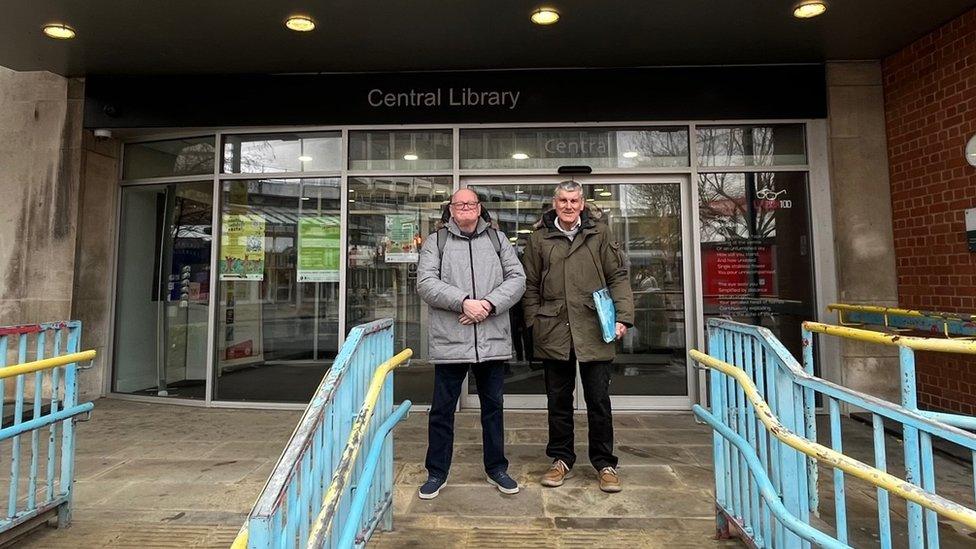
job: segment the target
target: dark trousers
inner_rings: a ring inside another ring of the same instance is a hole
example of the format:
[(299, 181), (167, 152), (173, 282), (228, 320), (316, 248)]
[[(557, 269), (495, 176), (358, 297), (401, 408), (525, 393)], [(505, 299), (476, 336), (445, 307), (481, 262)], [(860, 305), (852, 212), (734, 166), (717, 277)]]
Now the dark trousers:
[[(574, 403), (573, 396), (576, 380), (576, 357), (572, 352), (569, 361), (543, 360), (547, 394), (549, 437), (546, 453), (552, 460), (560, 459), (572, 468), (576, 459), (574, 447)], [(619, 459), (613, 455), (613, 429), (611, 403), (609, 391), (612, 362), (580, 362), (579, 368), (587, 410), (589, 457), (591, 464), (598, 470), (607, 467), (616, 467)]]
[(508, 462), (504, 455), (503, 395), (504, 377), (504, 363), (496, 361), (477, 364), (459, 364), (435, 365), (433, 397), (429, 414), (428, 447), (425, 464), (430, 476), (446, 479), (451, 465), (453, 450), (455, 410), (461, 393), (462, 384), (470, 368), (475, 377), (481, 408), (484, 467), (488, 474), (507, 470)]

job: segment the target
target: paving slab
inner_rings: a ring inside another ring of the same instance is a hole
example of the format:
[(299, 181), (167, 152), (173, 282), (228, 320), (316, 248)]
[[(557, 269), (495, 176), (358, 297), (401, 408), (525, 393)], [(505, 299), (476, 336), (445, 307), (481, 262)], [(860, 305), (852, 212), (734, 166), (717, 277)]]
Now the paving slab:
[[(711, 433), (688, 414), (616, 414), (615, 419), (616, 450), (624, 490), (618, 494), (601, 493), (587, 458), (585, 414), (576, 415), (577, 475), (559, 489), (542, 488), (537, 481), (551, 461), (544, 455), (547, 434), (545, 413), (511, 411), (506, 413), (506, 449), (511, 473), (522, 486), (519, 495), (504, 496), (484, 481), (479, 413), (458, 412), (454, 461), (448, 488), (434, 501), (420, 501), (416, 491), (427, 475), (422, 465), (426, 452), (427, 414), (415, 411), (395, 433), (395, 482), (393, 500), (395, 532), (377, 532), (369, 547), (476, 547), (629, 548), (740, 547), (738, 540), (714, 540)], [(302, 412), (298, 411), (224, 410), (101, 399), (91, 422), (79, 424), (73, 527), (63, 530), (42, 527), (19, 544), (30, 548), (122, 547), (228, 547), (259, 493)], [(874, 488), (848, 478), (847, 485), (851, 538), (858, 546), (877, 544)], [(968, 503), (972, 471), (961, 464), (937, 458), (940, 491)], [(870, 458), (870, 428), (844, 421), (844, 445), (851, 454)], [(976, 542), (971, 532), (950, 523), (941, 523), (942, 547), (973, 547)], [(822, 517), (832, 522), (832, 474), (824, 469), (820, 477)], [(904, 504), (892, 499), (895, 545), (905, 544)], [(901, 448), (899, 440), (889, 437), (889, 470), (897, 471)]]

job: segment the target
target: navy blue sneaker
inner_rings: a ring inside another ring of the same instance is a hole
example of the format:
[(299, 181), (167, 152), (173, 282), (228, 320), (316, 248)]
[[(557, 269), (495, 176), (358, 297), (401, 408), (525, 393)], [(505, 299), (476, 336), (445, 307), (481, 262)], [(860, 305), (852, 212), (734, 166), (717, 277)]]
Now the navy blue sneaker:
[(446, 486), (446, 479), (441, 479), (430, 476), (427, 480), (421, 487), (419, 491), (419, 498), (425, 500), (433, 499), (439, 495), (440, 489)]
[(516, 481), (504, 471), (500, 471), (488, 474), (486, 479), (488, 483), (497, 487), (499, 491), (505, 494), (515, 494), (519, 492), (519, 487)]

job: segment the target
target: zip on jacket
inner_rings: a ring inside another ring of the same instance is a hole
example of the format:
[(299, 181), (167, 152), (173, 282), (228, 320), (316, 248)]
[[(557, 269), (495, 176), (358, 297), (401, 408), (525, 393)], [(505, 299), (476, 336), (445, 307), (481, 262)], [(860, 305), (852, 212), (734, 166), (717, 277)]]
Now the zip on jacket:
[[(469, 250), (469, 256), (471, 276), (472, 286), (472, 299), (477, 299), (476, 294), (477, 289), (476, 284), (474, 270), (475, 272), (473, 257), (472, 237), (467, 237)], [(478, 350), (478, 338), (477, 323), (473, 323), (472, 326), (474, 330), (474, 343), (475, 361), (476, 363), (480, 362)], [(463, 308), (463, 301), (462, 303), (462, 310)]]

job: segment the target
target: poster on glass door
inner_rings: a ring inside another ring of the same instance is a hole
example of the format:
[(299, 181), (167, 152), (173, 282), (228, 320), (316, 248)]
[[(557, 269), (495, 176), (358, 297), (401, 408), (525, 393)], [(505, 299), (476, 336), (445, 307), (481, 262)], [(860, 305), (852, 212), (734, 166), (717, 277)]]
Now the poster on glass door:
[(297, 277), (299, 283), (308, 282), (339, 282), (340, 245), (340, 223), (338, 218), (334, 216), (317, 216), (299, 218), (298, 230)]
[(263, 216), (255, 214), (223, 214), (221, 229), (221, 246), (219, 266), (219, 280), (243, 280), (262, 281), (264, 277), (265, 247), (265, 232), (266, 222)]
[(385, 233), (381, 244), (383, 248), (385, 263), (417, 263), (419, 259), (419, 251), (420, 239), (418, 214), (391, 214), (385, 216)]

